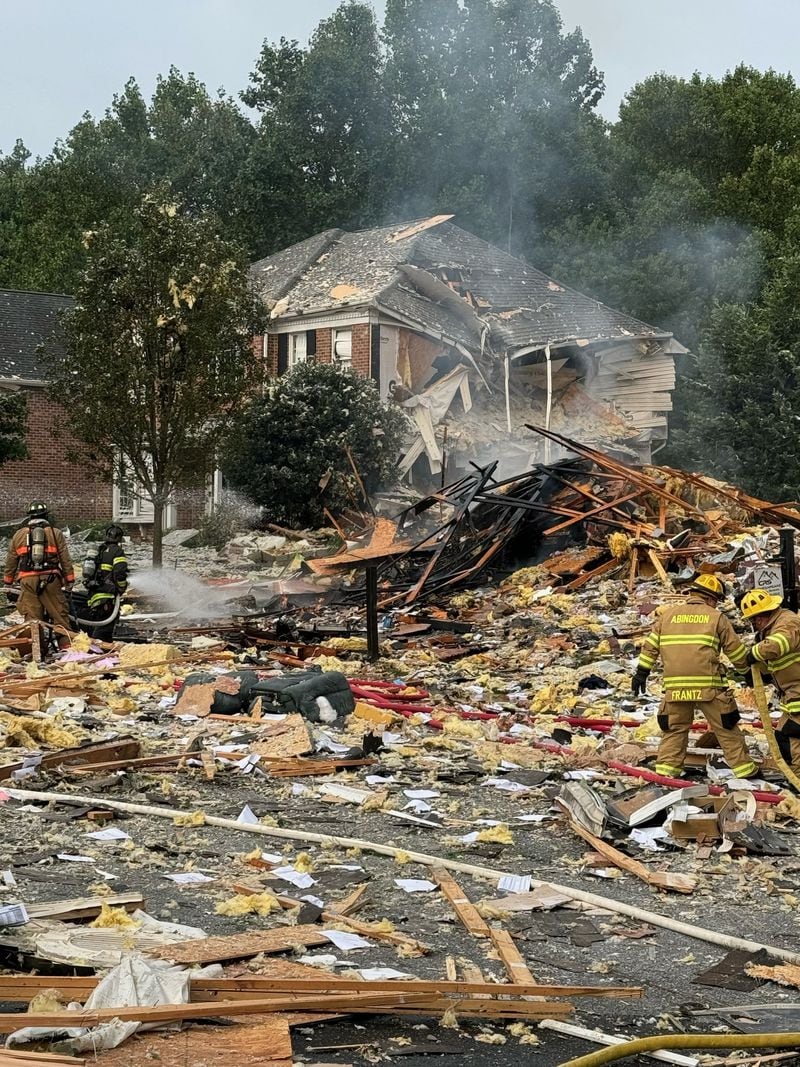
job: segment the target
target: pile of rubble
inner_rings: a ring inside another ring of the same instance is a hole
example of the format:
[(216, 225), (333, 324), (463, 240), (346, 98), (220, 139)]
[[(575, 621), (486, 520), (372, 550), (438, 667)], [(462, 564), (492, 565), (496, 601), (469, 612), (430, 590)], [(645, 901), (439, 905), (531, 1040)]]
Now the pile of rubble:
[[(577, 456), (497, 484), (486, 468), (392, 520), (377, 519), (368, 537), (316, 560), (312, 539), (299, 590), (284, 590), (268, 609), (234, 605), (235, 614), (190, 626), (138, 605), (133, 624), (139, 640), (101, 647), (81, 638), (50, 663), (31, 661), (36, 641), (21, 623), (0, 634), (0, 927), (2, 1026), (12, 1046), (74, 1056), (89, 1052), (101, 1063), (241, 1059), (248, 1063), (359, 1062), (405, 1055), (471, 1055), (476, 1044), (547, 1045), (551, 1063), (584, 1038), (679, 1028), (689, 1032), (720, 1026), (794, 1029), (800, 962), (794, 926), (799, 882), (798, 800), (774, 772), (751, 691), (737, 690), (746, 737), (763, 776), (750, 784), (733, 779), (704, 723), (695, 724), (686, 781), (663, 780), (650, 769), (657, 744), (658, 683), (640, 699), (630, 698), (630, 671), (655, 611), (698, 569), (712, 570), (744, 584), (769, 571), (777, 581), (791, 570), (777, 527), (798, 524), (800, 512), (748, 498), (734, 489), (663, 468), (639, 471), (573, 444)], [(360, 583), (364, 565), (378, 565), (383, 603), (379, 659), (369, 662)], [(500, 577), (494, 569), (515, 556), (532, 562)], [(759, 1003), (740, 1010), (744, 993), (756, 989)], [(564, 548), (564, 529), (580, 532), (579, 542)]]

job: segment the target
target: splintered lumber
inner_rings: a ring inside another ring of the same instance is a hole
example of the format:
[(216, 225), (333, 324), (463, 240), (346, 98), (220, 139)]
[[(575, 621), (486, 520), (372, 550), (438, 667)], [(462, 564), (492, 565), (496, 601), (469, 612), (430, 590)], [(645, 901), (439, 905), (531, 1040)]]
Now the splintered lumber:
[[(376, 993), (360, 990), (356, 992), (305, 997), (301, 995), (233, 1001), (218, 1000), (213, 1003), (194, 1003), (174, 1005), (115, 1007), (91, 1010), (44, 1012), (27, 1012), (24, 1017), (25, 1026), (54, 1028), (69, 1027), (90, 1028), (114, 1020), (161, 1024), (208, 1017), (262, 1014), (291, 1011), (332, 1011), (353, 1014), (441, 1014), (456, 1007), (459, 1015), (490, 1018), (537, 1019), (570, 1014), (574, 1007), (566, 1002), (455, 999), (432, 994)], [(0, 1033), (10, 1033), (20, 1027), (20, 1013), (1, 1013), (0, 1018)]]
[(144, 906), (144, 900), (140, 893), (132, 892), (130, 893), (69, 899), (60, 901), (31, 903), (25, 905), (30, 919), (49, 919), (65, 921), (92, 918), (97, 918), (105, 904), (111, 907), (123, 908), (127, 911), (134, 911)]
[[(570, 899), (608, 912), (620, 914), (709, 943), (730, 949), (740, 949), (752, 953), (764, 950), (779, 959), (800, 965), (800, 954), (794, 951), (729, 935), (691, 924), (609, 897), (553, 882), (532, 878), (532, 888), (545, 887)], [(395, 858), (398, 848), (361, 839), (253, 824), (242, 824), (233, 819), (205, 815), (206, 824), (240, 832), (278, 839), (331, 845), (343, 849), (355, 849)], [(173, 821), (177, 817), (185, 815), (181, 810), (80, 795), (8, 787), (6, 791), (12, 798), (24, 801), (40, 801), (99, 807)], [(520, 873), (484, 867), (420, 852), (407, 852), (409, 862), (489, 879), (495, 883), (501, 877)]]
[[(334, 907), (322, 909), (321, 916), (324, 921), (333, 921), (346, 926), (355, 932), (374, 939), (402, 946), (415, 956), (425, 955), (430, 952), (429, 946), (407, 935), (392, 930), (388, 931), (381, 928), (379, 924), (364, 922), (354, 919), (346, 913)], [(293, 898), (281, 896), (276, 897), (283, 907), (296, 908), (298, 902)], [(236, 886), (237, 892), (244, 892), (248, 894), (259, 891), (246, 887)], [(348, 907), (348, 898), (342, 904)], [(356, 902), (360, 899), (360, 895), (355, 898)]]
[[(136, 1064), (156, 1063), (161, 1067), (227, 1067), (233, 1064), (249, 1067), (293, 1067), (290, 1030), (291, 1020), (285, 1016), (267, 1016), (262, 1019), (218, 1027), (204, 1026), (188, 1030), (137, 1034), (116, 1048), (102, 1052), (91, 1060), (95, 1067), (131, 1067)], [(63, 1060), (64, 1067), (77, 1061)]]
[(492, 932), (489, 926), (466, 895), (459, 885), (445, 869), (440, 867), (435, 867), (431, 872), (433, 877), (451, 904), (462, 924), (473, 937), (480, 938), (491, 938)]
[(150, 950), (148, 954), (155, 957), (185, 964), (204, 964), (244, 958), (261, 954), (268, 954), (288, 951), (298, 947), (311, 947), (329, 943), (319, 926), (308, 924), (262, 931), (192, 940)]
[[(482, 979), (474, 981), (422, 980), (418, 979), (371, 981), (328, 975), (315, 978), (302, 977), (292, 978), (253, 975), (234, 978), (191, 979), (192, 1002), (204, 1002), (210, 998), (233, 999), (239, 996), (244, 999), (254, 999), (258, 996), (269, 997), (354, 992), (390, 994), (434, 995), (472, 998), (487, 996), (495, 998), (546, 996), (559, 997), (597, 997), (607, 999), (639, 999), (644, 992), (641, 986), (587, 986), (555, 985), (523, 982), (503, 984)], [(0, 980), (0, 1000), (27, 1002), (43, 990), (54, 988), (76, 1000), (85, 999), (94, 989), (99, 979), (92, 977), (66, 977), (19, 975), (1, 975)]]
[[(694, 876), (664, 872), (652, 872), (640, 862), (635, 860), (588, 831), (571, 818), (569, 824), (571, 829), (590, 844), (596, 852), (615, 866), (634, 875), (653, 888), (692, 894), (698, 882)], [(556, 804), (560, 803), (557, 797)]]
[[(110, 742), (95, 743), (48, 753), (42, 756), (39, 768), (48, 768), (61, 766), (88, 765), (95, 766), (111, 760), (129, 760), (139, 756), (141, 749), (140, 742), (130, 737), (123, 737)], [(23, 761), (0, 766), (0, 781), (10, 779), (15, 771), (22, 769), (24, 765)], [(102, 802), (98, 800), (98, 806), (102, 806)]]

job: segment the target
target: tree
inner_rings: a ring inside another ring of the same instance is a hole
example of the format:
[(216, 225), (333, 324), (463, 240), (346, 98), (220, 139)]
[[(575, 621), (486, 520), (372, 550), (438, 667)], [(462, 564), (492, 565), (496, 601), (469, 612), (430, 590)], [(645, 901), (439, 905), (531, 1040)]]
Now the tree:
[(161, 565), (162, 512), (175, 490), (193, 484), (209, 472), (209, 464), (243, 401), (259, 380), (260, 369), (252, 356), (252, 337), (264, 329), (262, 302), (250, 289), (244, 252), (219, 236), (219, 223), (210, 216), (196, 214), (171, 202), (165, 189), (146, 196), (122, 229), (107, 225), (86, 235), (87, 263), (76, 293), (75, 308), (64, 317), (66, 357), (51, 364), (51, 394), (66, 409), (70, 429), (85, 446), (90, 460), (108, 476), (118, 459), (129, 467), (154, 509), (153, 564)]
[(26, 439), (27, 421), (27, 407), (24, 393), (0, 393), (0, 465), (11, 460), (24, 459), (27, 455)]
[(249, 88), (242, 93), (243, 101), (260, 112), (258, 135), (246, 167), (250, 190), (249, 201), (260, 225), (258, 248), (263, 255), (328, 227), (370, 225), (386, 210), (385, 194), (392, 162), (389, 157), (390, 115), (382, 84), (383, 63), (374, 12), (367, 3), (345, 0), (330, 17), (320, 22), (305, 50), (296, 41), (264, 42)]
[(168, 185), (172, 197), (196, 212), (215, 212), (228, 238), (248, 245), (253, 237), (244, 183), (244, 166), (254, 135), (253, 126), (229, 97), (212, 97), (196, 78), (173, 69), (159, 79), (151, 103), (146, 103), (136, 82), (131, 78), (100, 120), (86, 114), (47, 158), (26, 167), (29, 155), (20, 144), (9, 157), (0, 160), (0, 253), (0, 284), (73, 294), (85, 262), (84, 232), (108, 223), (121, 230), (147, 191), (159, 184)]
[(591, 51), (580, 31), (564, 34), (558, 10), (549, 0), (388, 0), (383, 37), (387, 52), (386, 90), (392, 105), (396, 129), (392, 192), (403, 214), (455, 211), (461, 225), (512, 250), (530, 254), (554, 220), (596, 201), (602, 190), (602, 172), (593, 156), (602, 149), (603, 125), (592, 112), (602, 93), (602, 78), (593, 65)]
[(230, 484), (264, 507), (271, 521), (282, 523), (320, 523), (324, 506), (337, 510), (360, 499), (347, 449), (369, 489), (374, 488), (393, 475), (406, 420), (399, 408), (383, 406), (373, 381), (332, 365), (305, 362), (273, 381), (265, 394), (252, 402), (229, 445), (222, 467)]
[(800, 500), (800, 314), (796, 298), (800, 277), (800, 248), (796, 248), (783, 262), (757, 303), (720, 305), (713, 311), (705, 331), (695, 383), (698, 399), (692, 411), (690, 430), (706, 438), (705, 467), (711, 472), (737, 482), (758, 497), (777, 500)]

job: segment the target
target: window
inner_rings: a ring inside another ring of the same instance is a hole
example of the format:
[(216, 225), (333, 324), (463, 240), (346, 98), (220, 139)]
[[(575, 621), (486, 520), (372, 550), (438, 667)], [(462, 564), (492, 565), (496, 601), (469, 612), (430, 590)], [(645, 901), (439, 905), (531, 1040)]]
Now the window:
[(352, 329), (337, 329), (333, 331), (333, 362), (341, 369), (350, 369), (352, 366)]
[(289, 368), (306, 361), (307, 354), (306, 337), (306, 331), (291, 333), (289, 336)]

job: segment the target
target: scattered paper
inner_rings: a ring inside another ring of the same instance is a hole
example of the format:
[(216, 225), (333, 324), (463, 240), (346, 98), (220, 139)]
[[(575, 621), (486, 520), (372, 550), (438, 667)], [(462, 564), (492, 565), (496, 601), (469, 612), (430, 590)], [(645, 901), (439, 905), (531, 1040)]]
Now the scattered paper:
[(402, 791), (406, 797), (412, 800), (424, 800), (438, 798), (442, 795), (439, 791), (430, 789), (406, 789)]
[(200, 872), (193, 871), (191, 872), (182, 872), (171, 874), (167, 874), (163, 876), (177, 884), (200, 884), (214, 881), (215, 879)]
[(371, 943), (359, 935), (336, 930), (322, 930), (321, 933), (325, 935), (338, 950), (345, 952), (357, 949), (368, 948), (372, 947)]
[(312, 904), (319, 908), (324, 908), (325, 904), (322, 899), (313, 895), (309, 894), (301, 897), (300, 899), (305, 902)]
[(406, 980), (412, 979), (416, 976), (388, 967), (377, 967), (375, 968), (362, 968), (357, 971), (361, 978), (367, 981), (377, 981), (397, 979)]
[(295, 886), (296, 888), (305, 889), (310, 888), (317, 883), (309, 874), (300, 872), (291, 866), (273, 868), (271, 872), (274, 876)]
[(115, 827), (107, 827), (100, 830), (86, 833), (85, 836), (97, 841), (108, 842), (115, 841), (130, 840), (130, 836), (125, 832)]
[(64, 861), (73, 862), (94, 863), (95, 861), (92, 857), (62, 853), (57, 854), (57, 859)]
[(492, 778), (486, 780), (485, 784), (492, 786), (499, 790), (511, 792), (527, 792), (530, 788), (520, 783), (509, 779), (499, 778)]
[(437, 885), (429, 880), (421, 879), (401, 879), (394, 879), (394, 884), (404, 890), (404, 892), (411, 894), (425, 892), (423, 893), (431, 892), (437, 889)]
[(259, 820), (248, 804), (246, 804), (241, 811), (237, 818), (237, 823), (247, 825), (255, 825), (259, 824)]
[(503, 875), (498, 882), (498, 889), (504, 891), (511, 893), (526, 893), (530, 891), (531, 887), (531, 875)]

